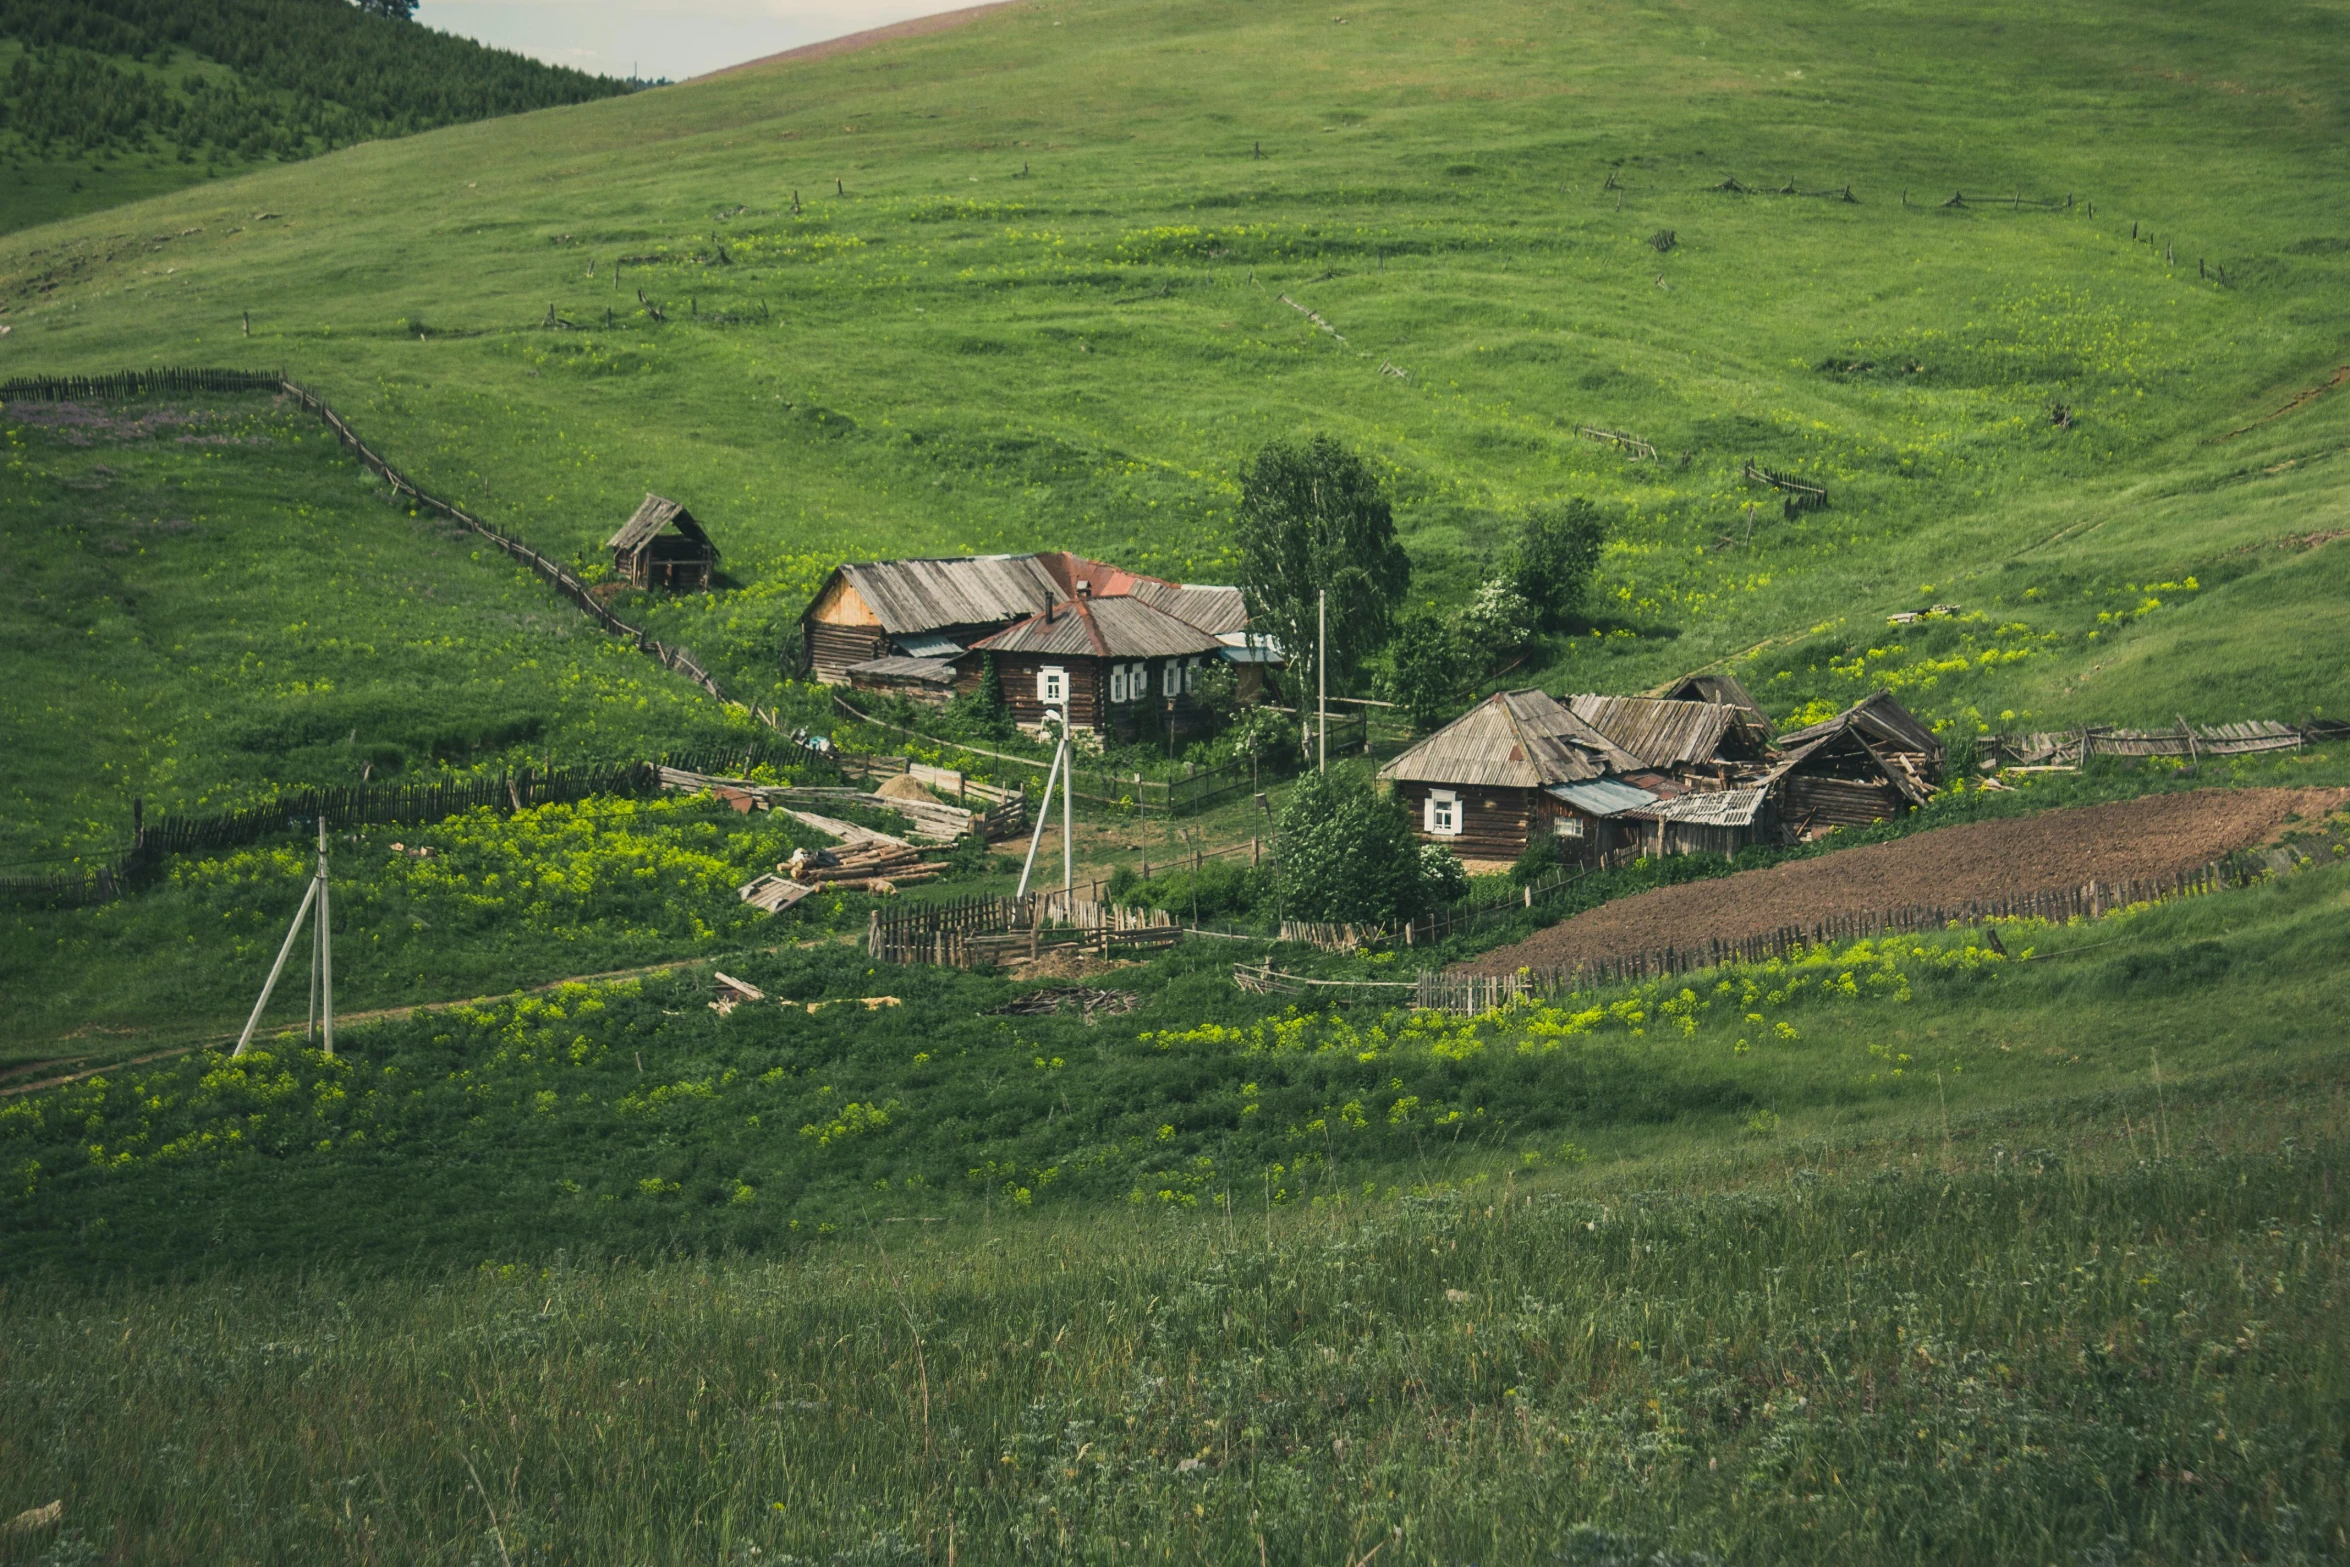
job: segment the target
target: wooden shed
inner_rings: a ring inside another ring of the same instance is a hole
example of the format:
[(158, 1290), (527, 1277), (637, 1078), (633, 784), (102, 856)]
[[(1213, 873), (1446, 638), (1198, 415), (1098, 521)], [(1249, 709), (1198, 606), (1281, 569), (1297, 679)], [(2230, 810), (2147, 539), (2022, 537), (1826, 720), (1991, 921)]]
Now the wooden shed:
[(632, 517), (607, 543), (616, 569), (637, 589), (708, 590), (719, 551), (696, 519), (678, 503), (649, 493)]
[(1858, 826), (1885, 819), (1930, 799), (1941, 776), (1944, 750), (1940, 739), (1886, 691), (1880, 691), (1832, 718), (1781, 737), (1774, 763), (1762, 781), (1773, 787), (1780, 818), (1791, 834), (1800, 837), (1833, 826)]
[(1641, 771), (1643, 763), (1539, 689), (1498, 693), (1388, 763), (1380, 772), (1415, 816), (1422, 837), (1451, 846), (1466, 859), (1513, 860), (1538, 838), (1559, 840), (1563, 858), (1594, 863), (1617, 846), (1615, 818), (1631, 808), (1655, 804), (1655, 795), (1623, 781), (1620, 774)]

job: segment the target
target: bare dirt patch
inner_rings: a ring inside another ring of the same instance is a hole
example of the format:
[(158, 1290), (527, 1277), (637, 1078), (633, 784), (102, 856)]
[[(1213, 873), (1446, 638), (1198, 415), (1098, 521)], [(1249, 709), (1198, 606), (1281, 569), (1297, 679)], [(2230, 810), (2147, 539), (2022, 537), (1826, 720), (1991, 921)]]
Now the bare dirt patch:
[(1925, 904), (1939, 905), (2162, 876), (2195, 869), (2236, 850), (2261, 843), (2293, 819), (2315, 820), (2344, 806), (2350, 790), (2217, 789), (2141, 798), (2017, 818), (1965, 824), (1723, 878), (1653, 890), (1602, 906), (1461, 966), (1465, 972), (1508, 973), (1522, 966), (1543, 970), (1770, 934), (1790, 926), (1807, 927), (1829, 916), (1867, 914)]

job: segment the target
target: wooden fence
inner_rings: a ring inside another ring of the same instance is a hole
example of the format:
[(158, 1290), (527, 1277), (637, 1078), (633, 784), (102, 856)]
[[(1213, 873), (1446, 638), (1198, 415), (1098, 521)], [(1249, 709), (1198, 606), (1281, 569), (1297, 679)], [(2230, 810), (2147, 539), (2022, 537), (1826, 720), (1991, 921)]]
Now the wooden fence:
[(872, 910), (868, 920), (867, 951), (875, 961), (903, 964), (929, 963), (965, 968), (996, 965), (1057, 951), (1090, 949), (1105, 957), (1114, 952), (1162, 948), (1181, 939), (1182, 931), (1168, 911), (1118, 906), (1051, 892), (1022, 897), (980, 896)]
[(1884, 910), (1838, 914), (1804, 925), (1790, 925), (1736, 940), (1713, 939), (1504, 976), (1523, 980), (1526, 996), (1562, 995), (1604, 984), (1653, 979), (1735, 963), (1755, 963), (1799, 953), (1828, 943), (1934, 930), (1998, 919), (2031, 918), (2059, 921), (2079, 917), (2094, 918), (2133, 904), (2168, 901), (2242, 884), (2263, 872), (2265, 865), (2249, 860), (2219, 862), (2169, 876), (2037, 891), (1945, 905), (1920, 904)]
[(321, 396), (282, 374), (204, 368), (173, 368), (88, 377), (35, 377), (0, 384), (0, 400), (61, 400), (71, 398), (120, 398), (161, 393), (273, 391), (292, 398), (321, 420), (363, 463), (391, 486), (395, 494), (483, 537), (542, 578), (609, 633), (632, 640), (639, 650), (695, 683), (712, 696), (780, 732), (778, 715), (730, 696), (711, 673), (684, 647), (665, 644), (615, 615), (570, 568), (458, 506), (423, 490), (365, 443)]
[(2341, 724), (2316, 724), (2296, 728), (2269, 719), (2203, 727), (2189, 725), (2182, 717), (2176, 730), (2138, 730), (2089, 725), (2075, 730), (1989, 736), (1977, 742), (1979, 750), (1997, 766), (2076, 768), (2098, 755), (2125, 757), (2181, 756), (2195, 762), (2206, 756), (2221, 757), (2300, 749), (2308, 744), (2342, 736), (2347, 731)]

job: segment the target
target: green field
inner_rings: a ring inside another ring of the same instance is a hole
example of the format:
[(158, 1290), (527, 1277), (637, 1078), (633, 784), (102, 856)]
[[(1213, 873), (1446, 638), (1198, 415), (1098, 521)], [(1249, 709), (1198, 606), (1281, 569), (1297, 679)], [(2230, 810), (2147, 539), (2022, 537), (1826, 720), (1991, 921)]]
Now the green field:
[[(1941, 718), (2288, 718), (2341, 702), (2339, 552), (2289, 545), (2340, 527), (2344, 402), (2332, 392), (2224, 441), (2331, 375), (2350, 313), (2350, 244), (2320, 198), (2341, 176), (2343, 34), (2322, 6), (2241, 21), (2126, 5), (1989, 12), (1712, 5), (1674, 13), (1391, 5), (1364, 12), (1049, 3), (860, 53), (346, 151), (0, 243), (12, 371), (167, 362), (279, 363), (314, 383), (427, 484), (466, 495), (485, 479), (529, 536), (563, 553), (592, 549), (648, 487), (685, 499), (719, 531), (738, 611), (780, 631), (820, 573), (844, 555), (1061, 546), (1196, 578), (1226, 570), (1235, 468), (1264, 439), (1322, 428), (1364, 447), (1388, 475), (1426, 597), (1461, 599), (1487, 564), (1493, 518), (1533, 496), (1585, 491), (1622, 510), (1594, 637), (1550, 648), (1552, 679), (1635, 688), (1729, 655), (1782, 711), (1861, 690), (1853, 656)], [(1826, 485), (1832, 506), (1790, 523), (1737, 475), (1748, 458)], [(1944, 648), (1890, 637), (1878, 616), (1942, 599), (1981, 614)], [(1637, 463), (1575, 434), (1583, 423), (1637, 433), (1664, 455)], [(1724, 182), (1853, 193), (1857, 201), (1716, 190)]]
[[(2340, 1083), (2348, 871), (2338, 862), (2100, 921), (1931, 932), (1462, 1019), (1358, 1007), (1299, 1014), (1230, 980), (1262, 944), (1202, 939), (1096, 982), (1136, 993), (1132, 1013), (1004, 1015), (1022, 981), (863, 960), (863, 892), (753, 916), (733, 888), (813, 834), (676, 795), (369, 829), (337, 841), (338, 995), (345, 1012), (481, 999), (347, 1026), (334, 1062), (301, 1048), (297, 966), (255, 1057), (160, 1053), (236, 1027), (307, 873), (300, 836), (169, 860), (156, 884), (101, 907), (0, 912), (0, 1520), (60, 1498), (63, 1520), (0, 1533), (0, 1561), (1649, 1563), (2315, 1563), (2347, 1552)], [(285, 369), (424, 485), (584, 569), (648, 489), (689, 504), (725, 551), (716, 593), (617, 606), (792, 723), (834, 721), (782, 662), (807, 593), (842, 558), (1059, 547), (1197, 581), (1230, 574), (1238, 468), (1265, 441), (1323, 430), (1364, 451), (1389, 487), (1421, 602), (1464, 605), (1527, 501), (1588, 494), (1618, 518), (1589, 615), (1506, 674), (1510, 684), (1623, 691), (1726, 666), (1788, 723), (1886, 686), (1945, 731), (2340, 715), (2350, 703), (2350, 379), (2344, 25), (2335, 8), (1793, 6), (1324, 8), (1036, 1), (919, 40), (343, 151), (0, 237), (0, 378), (179, 363)], [(130, 812), (243, 806), (279, 787), (642, 756), (742, 733), (745, 721), (590, 624), (505, 558), (401, 505), (290, 403), (247, 397), (0, 409), (0, 857), (34, 870), (118, 853)], [(1943, 797), (1897, 830), (2151, 789), (2340, 779), (2336, 748), (2180, 770), (2119, 764)], [(1270, 830), (1246, 796), (1193, 824), (1089, 812), (1088, 871)], [(1398, 978), (1437, 953), (1278, 957), (1317, 974)], [(1016, 863), (971, 850), (927, 896), (1007, 889)], [(1557, 907), (1719, 867), (1680, 860), (1590, 883)], [(1827, 489), (1828, 507), (1787, 516), (1748, 461)], [(771, 998), (715, 1014), (713, 967)], [(1180, 871), (1141, 893), (1184, 912)], [(1639, 461), (1582, 426), (1653, 442)]]
[(340, 1064), (297, 1047), (140, 1066), (0, 1108), (9, 1329), (0, 1336), (0, 1509), (68, 1495), (92, 1546), (133, 1562), (232, 1552), (289, 1559), (944, 1560), (950, 1529), (967, 1559), (1120, 1560), (1331, 1560), (1389, 1537), (1402, 1560), (1691, 1561), (2323, 1561), (2343, 1529), (2338, 1052), (2342, 868), (2328, 865), (2251, 889), (2059, 928), (2007, 923), (2003, 958), (1970, 934), (1889, 940), (1475, 1020), (1250, 1013), (1198, 949), (1130, 975), (1143, 1010), (1113, 1019), (987, 1017), (1010, 986), (937, 970), (890, 970), (896, 1008), (859, 1004), (877, 980), (817, 953), (747, 956), (738, 968), (789, 1001), (712, 1015), (699, 981), (630, 981), (353, 1032)]

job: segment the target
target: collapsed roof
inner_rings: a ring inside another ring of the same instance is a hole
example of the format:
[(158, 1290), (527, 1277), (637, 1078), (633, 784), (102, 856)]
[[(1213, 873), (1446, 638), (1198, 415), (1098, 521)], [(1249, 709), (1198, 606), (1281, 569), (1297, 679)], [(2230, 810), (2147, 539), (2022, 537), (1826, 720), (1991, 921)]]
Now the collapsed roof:
[(1383, 779), (1459, 786), (1536, 788), (1574, 783), (1641, 769), (1643, 763), (1543, 691), (1529, 689), (1498, 693), (1386, 764), (1378, 774)]

